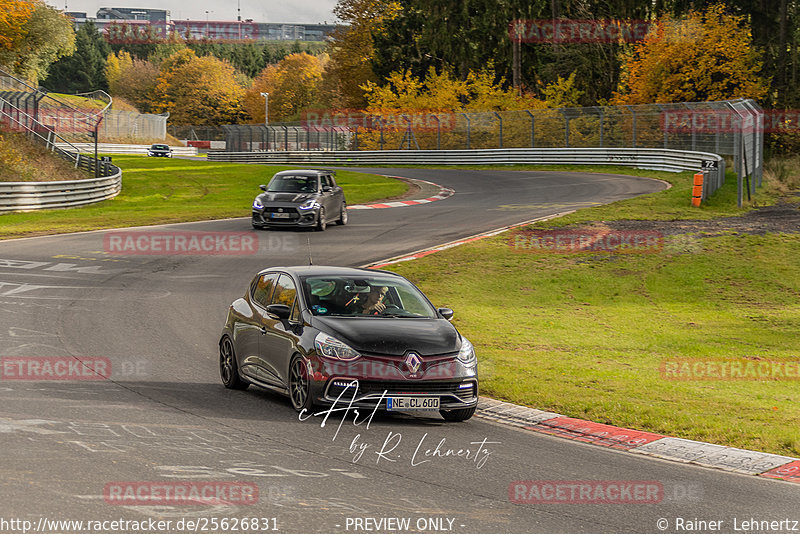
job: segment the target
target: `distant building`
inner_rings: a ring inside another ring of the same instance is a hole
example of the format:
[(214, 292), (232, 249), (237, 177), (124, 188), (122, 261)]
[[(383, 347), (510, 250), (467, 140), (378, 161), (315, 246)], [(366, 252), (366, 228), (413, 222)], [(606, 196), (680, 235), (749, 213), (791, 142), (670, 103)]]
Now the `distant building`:
[(78, 28), (90, 20), (94, 21), (99, 31), (105, 34), (111, 42), (145, 42), (156, 36), (163, 38), (174, 33), (185, 39), (200, 40), (244, 41), (282, 40), (289, 41), (325, 41), (335, 29), (335, 25), (321, 24), (260, 23), (252, 20), (236, 21), (173, 20), (168, 10), (139, 8), (116, 8), (102, 7), (97, 11), (96, 18), (89, 18), (85, 12), (67, 12)]
[(116, 8), (102, 7), (97, 11), (96, 20), (140, 20), (154, 22), (168, 22), (170, 19), (170, 11), (157, 9), (135, 8)]

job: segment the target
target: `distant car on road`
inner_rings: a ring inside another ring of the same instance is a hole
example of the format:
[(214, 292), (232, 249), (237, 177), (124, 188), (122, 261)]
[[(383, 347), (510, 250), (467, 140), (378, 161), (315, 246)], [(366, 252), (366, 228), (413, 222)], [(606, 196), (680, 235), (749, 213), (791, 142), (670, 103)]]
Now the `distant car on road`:
[(402, 276), (387, 271), (321, 266), (270, 267), (255, 275), (244, 295), (230, 305), (219, 343), (219, 368), (224, 387), (243, 390), (252, 384), (285, 394), (297, 411), (310, 410), (315, 406), (355, 407), (393, 412), (416, 412), (439, 413), (446, 421), (465, 421), (474, 415), (478, 400), (477, 362), (473, 346), (450, 322), (454, 312), (446, 308), (435, 308), (420, 290)]
[(148, 157), (172, 157), (172, 149), (168, 145), (164, 144), (152, 144), (148, 150)]
[(346, 200), (342, 188), (336, 184), (335, 171), (321, 170), (291, 170), (276, 173), (267, 185), (259, 186), (264, 192), (255, 197), (252, 207), (252, 226), (258, 228), (295, 226), (300, 227), (313, 227), (321, 231), (325, 230), (329, 222), (334, 221), (341, 225), (347, 224), (348, 218)]

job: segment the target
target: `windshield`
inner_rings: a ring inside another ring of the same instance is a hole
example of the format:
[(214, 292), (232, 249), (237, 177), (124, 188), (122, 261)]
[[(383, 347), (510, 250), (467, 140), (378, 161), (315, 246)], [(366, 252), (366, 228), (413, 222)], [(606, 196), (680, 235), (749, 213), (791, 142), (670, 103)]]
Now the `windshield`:
[(151, 149), (158, 150), (167, 150), (170, 148), (166, 145), (153, 145), (152, 144)]
[(358, 278), (335, 276), (327, 276), (309, 277), (302, 279), (306, 300), (313, 315), (330, 316), (393, 317), (412, 318), (437, 318), (436, 312), (421, 292), (405, 279), (394, 277), (383, 277), (378, 275)]
[(300, 192), (309, 193), (317, 192), (317, 176), (297, 176), (283, 175), (273, 177), (268, 186), (267, 192), (292, 192), (296, 193)]

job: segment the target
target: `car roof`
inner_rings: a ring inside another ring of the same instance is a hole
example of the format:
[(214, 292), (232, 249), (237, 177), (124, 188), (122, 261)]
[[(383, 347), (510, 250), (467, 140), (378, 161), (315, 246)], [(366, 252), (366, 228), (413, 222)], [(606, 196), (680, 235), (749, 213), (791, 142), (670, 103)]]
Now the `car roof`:
[(335, 172), (327, 170), (299, 169), (301, 170), (294, 170), (280, 171), (273, 176), (283, 176), (287, 175), (296, 176), (317, 176), (322, 175), (335, 174)]
[(368, 275), (388, 275), (400, 277), (400, 275), (390, 271), (333, 266), (313, 265), (304, 265), (300, 266), (289, 266), (271, 267), (264, 269), (257, 274), (261, 275), (271, 271), (279, 271), (286, 272), (300, 276), (312, 276), (316, 275), (329, 276), (350, 276), (354, 277)]

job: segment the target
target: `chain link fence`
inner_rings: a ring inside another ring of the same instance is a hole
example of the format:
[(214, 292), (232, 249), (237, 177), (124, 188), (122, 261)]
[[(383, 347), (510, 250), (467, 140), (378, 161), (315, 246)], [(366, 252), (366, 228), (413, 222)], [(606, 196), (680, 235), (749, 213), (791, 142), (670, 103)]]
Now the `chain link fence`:
[(358, 151), (409, 150), (463, 150), (506, 148), (658, 148), (712, 153), (731, 157), (739, 180), (739, 205), (745, 192), (749, 195), (761, 184), (763, 165), (763, 110), (752, 100), (741, 99), (731, 101), (567, 108), (469, 113), (428, 113), (410, 112), (391, 115), (375, 115), (359, 112), (335, 111), (309, 114), (303, 122), (262, 125), (224, 125), (226, 152), (347, 150)]
[[(111, 97), (103, 91), (97, 91), (76, 95), (54, 96), (42, 90), (31, 86), (0, 68), (0, 97), (12, 107), (21, 111), (52, 129), (58, 135), (74, 143), (93, 142), (94, 128), (98, 128), (98, 135), (101, 141), (114, 141), (151, 142), (166, 139), (166, 124), (169, 114), (144, 114), (110, 109)], [(81, 97), (80, 104), (65, 102), (73, 96)]]

